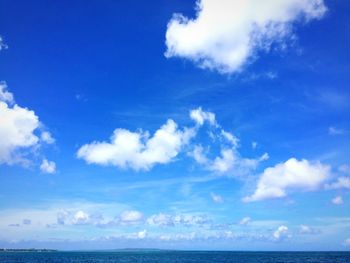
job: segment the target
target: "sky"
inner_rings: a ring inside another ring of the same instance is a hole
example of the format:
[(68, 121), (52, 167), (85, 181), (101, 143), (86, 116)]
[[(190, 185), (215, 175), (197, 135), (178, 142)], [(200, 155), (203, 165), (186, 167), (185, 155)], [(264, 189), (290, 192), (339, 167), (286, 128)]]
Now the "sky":
[(144, 248), (232, 250), (350, 250), (350, 73), (350, 2), (343, 0), (243, 0), (93, 1), (19, 1), (1, 0), (0, 9), (0, 247), (12, 248), (95, 249)]

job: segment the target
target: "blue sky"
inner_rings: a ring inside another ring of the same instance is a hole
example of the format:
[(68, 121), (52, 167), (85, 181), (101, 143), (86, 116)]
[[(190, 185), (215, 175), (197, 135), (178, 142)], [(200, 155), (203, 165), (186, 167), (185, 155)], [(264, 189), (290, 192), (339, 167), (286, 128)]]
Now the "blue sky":
[(151, 1), (49, 1), (16, 1), (2, 0), (0, 6), (0, 173), (0, 247), (40, 247), (66, 249), (95, 249), (139, 247), (190, 249), (269, 250), (348, 250), (350, 246), (350, 161), (349, 157), (350, 135), (349, 47), (350, 41), (349, 5), (348, 1), (290, 0), (280, 3), (270, 0), (263, 4), (253, 0)]

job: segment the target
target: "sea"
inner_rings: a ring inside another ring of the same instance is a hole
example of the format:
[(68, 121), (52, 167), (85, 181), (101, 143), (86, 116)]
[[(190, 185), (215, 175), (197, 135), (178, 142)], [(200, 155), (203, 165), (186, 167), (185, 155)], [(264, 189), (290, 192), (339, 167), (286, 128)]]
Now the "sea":
[(0, 252), (0, 262), (3, 263), (27, 262), (32, 263), (56, 263), (75, 263), (86, 262), (90, 263), (115, 262), (125, 263), (138, 262), (143, 262), (190, 263), (221, 263), (219, 262), (228, 263), (350, 263), (350, 252), (225, 252), (203, 251), (125, 251), (121, 252), (116, 252)]

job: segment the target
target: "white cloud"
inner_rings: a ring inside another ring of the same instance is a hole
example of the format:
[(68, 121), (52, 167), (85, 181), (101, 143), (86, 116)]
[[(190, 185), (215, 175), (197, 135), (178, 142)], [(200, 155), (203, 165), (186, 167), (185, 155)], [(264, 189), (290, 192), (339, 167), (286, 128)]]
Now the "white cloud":
[(206, 121), (211, 125), (215, 126), (217, 125), (216, 121), (215, 114), (211, 112), (203, 111), (201, 107), (198, 108), (190, 111), (190, 115), (191, 119), (195, 121), (197, 125), (202, 126)]
[(221, 134), (227, 141), (231, 143), (233, 147), (237, 147), (238, 145), (239, 139), (232, 134), (232, 133), (222, 130), (221, 129)]
[(238, 146), (239, 139), (231, 133), (226, 131), (216, 122), (214, 113), (208, 112), (204, 112), (201, 108), (191, 111), (190, 116), (199, 126), (203, 125), (206, 120), (216, 127), (212, 130), (210, 134), (213, 141), (215, 141), (218, 137), (220, 144), (220, 153), (217, 157), (207, 158), (208, 152), (200, 145), (195, 145), (189, 155), (194, 158), (195, 161), (206, 169), (222, 175), (235, 176), (240, 176), (248, 174), (257, 167), (260, 162), (268, 159), (269, 157), (267, 153), (263, 154), (260, 158), (254, 159), (244, 158), (239, 154), (238, 150), (239, 144)]
[(342, 188), (349, 189), (350, 189), (350, 178), (346, 177), (339, 177), (335, 182), (328, 184), (325, 185), (325, 188), (329, 190), (342, 189)]
[(159, 226), (163, 227), (170, 226), (174, 226), (174, 221), (172, 216), (162, 213), (158, 213), (160, 214), (150, 216), (147, 220), (147, 224), (148, 224), (152, 226)]
[(246, 175), (256, 168), (259, 163), (268, 159), (269, 157), (267, 153), (263, 154), (260, 158), (254, 159), (242, 158), (237, 149), (239, 140), (233, 134), (222, 129), (216, 121), (215, 114), (211, 112), (205, 111), (200, 107), (189, 112), (190, 118), (195, 121), (196, 125), (190, 128), (179, 128), (173, 120), (169, 120), (151, 136), (146, 132), (139, 131), (134, 132), (124, 129), (116, 129), (111, 137), (110, 142), (94, 142), (81, 146), (77, 153), (77, 157), (83, 159), (88, 163), (92, 163), (102, 165), (112, 165), (121, 168), (130, 168), (136, 170), (150, 170), (155, 164), (165, 164), (171, 162), (197, 134), (199, 130), (206, 122), (211, 126), (209, 135), (214, 142), (220, 143), (220, 155), (209, 158), (201, 145), (190, 145), (190, 150), (187, 154), (194, 158), (196, 162), (203, 166), (206, 169), (222, 175), (237, 176)]
[(215, 69), (223, 73), (230, 73), (238, 71), (253, 57), (257, 55), (258, 51), (268, 51), (273, 43), (281, 43), (282, 49), (285, 44), (283, 40), (289, 37), (294, 37), (292, 27), (293, 23), (300, 20), (309, 21), (315, 19), (320, 19), (327, 10), (322, 0), (286, 0), (282, 1), (270, 0), (261, 1), (253, 0), (197, 0), (196, 5), (197, 14), (195, 19), (190, 19), (180, 14), (174, 14), (168, 25), (166, 36), (166, 40), (167, 50), (165, 55), (168, 57), (182, 57), (192, 60), (202, 68)]
[(242, 218), (239, 222), (240, 225), (247, 225), (251, 222), (251, 218), (249, 217), (246, 217)]
[(320, 230), (314, 228), (306, 225), (300, 225), (299, 232), (300, 234), (307, 235), (317, 234), (321, 233)]
[(202, 146), (196, 145), (194, 149), (191, 155), (192, 155), (196, 162), (200, 164), (205, 166), (205, 168), (216, 173), (221, 174), (229, 175), (238, 176), (244, 175), (255, 169), (259, 162), (259, 160), (255, 159), (250, 159), (242, 158), (239, 154), (235, 149), (222, 149), (219, 156), (212, 160), (208, 159), (205, 154)]
[(50, 132), (46, 131), (43, 131), (41, 134), (41, 140), (46, 143), (48, 144), (52, 144), (56, 141), (55, 140), (52, 136)]
[(73, 223), (79, 225), (83, 224), (87, 224), (89, 222), (89, 218), (90, 218), (89, 214), (85, 212), (80, 210), (81, 211), (78, 211), (74, 214)]
[(214, 160), (209, 162), (208, 168), (212, 171), (220, 174), (224, 174), (228, 175), (237, 176), (247, 175), (248, 174), (255, 169), (260, 162), (266, 160), (268, 157), (267, 153), (257, 159), (242, 158), (236, 149), (222, 149), (219, 156), (217, 156)]
[(148, 170), (156, 164), (166, 164), (173, 160), (173, 158), (177, 156), (184, 145), (186, 145), (195, 134), (194, 130), (185, 128), (182, 130), (178, 129), (177, 124), (172, 120), (168, 120), (161, 128), (156, 131), (154, 135), (150, 137), (148, 132), (134, 132), (124, 129), (116, 129), (113, 134), (109, 142), (92, 142), (94, 143), (84, 145), (79, 149), (77, 154), (78, 158), (84, 159), (87, 163), (91, 163), (103, 165), (111, 165), (123, 168), (131, 168), (135, 170)]
[(223, 199), (222, 196), (219, 195), (212, 192), (211, 191), (210, 195), (212, 199), (215, 203), (223, 203)]
[(0, 82), (0, 164), (5, 163), (5, 164), (28, 163), (28, 160), (24, 157), (30, 150), (34, 150), (40, 146), (40, 141), (37, 134), (42, 132), (40, 128), (41, 124), (38, 117), (34, 111), (22, 107), (16, 104), (12, 93), (7, 90), (7, 86), (5, 82)]
[(137, 236), (139, 239), (143, 239), (147, 237), (147, 231), (145, 230), (141, 231), (139, 231), (137, 235)]
[(52, 174), (56, 172), (56, 166), (55, 162), (51, 161), (49, 161), (46, 159), (44, 159), (41, 164), (40, 167), (40, 169), (42, 172)]
[(343, 200), (342, 196), (337, 196), (332, 199), (332, 203), (336, 205), (340, 205), (344, 203)]
[(2, 37), (0, 35), (0, 51), (3, 49), (7, 49), (8, 47), (4, 42)]
[(288, 236), (288, 227), (287, 227), (283, 225), (279, 226), (277, 230), (273, 233), (273, 237), (277, 240), (283, 239), (284, 238)]
[(124, 224), (131, 224), (138, 223), (142, 221), (144, 216), (143, 217), (143, 213), (140, 212), (135, 210), (129, 210), (131, 211), (126, 211), (122, 212), (119, 218), (120, 222)]
[(14, 102), (14, 98), (12, 93), (7, 90), (7, 86), (6, 82), (0, 82), (0, 101), (2, 101), (6, 103), (13, 104)]
[(306, 160), (297, 161), (294, 157), (284, 163), (280, 163), (272, 167), (265, 169), (258, 181), (256, 189), (253, 195), (243, 198), (243, 202), (251, 202), (265, 199), (286, 197), (288, 190), (300, 190), (309, 191), (318, 189), (330, 176), (330, 167), (319, 162), (311, 163)]
[(153, 226), (167, 227), (176, 226), (187, 226), (185, 227), (194, 226), (202, 226), (210, 223), (212, 221), (205, 216), (188, 214), (168, 215), (170, 214), (158, 213), (160, 214), (153, 215), (149, 217), (146, 221), (148, 225)]
[(29, 148), (34, 146), (38, 144), (39, 138), (33, 133), (38, 129), (39, 125), (39, 120), (33, 111), (21, 107), (17, 105), (10, 107), (5, 102), (1, 101), (0, 102), (0, 164), (3, 163), (11, 164), (21, 162), (21, 158), (16, 151), (24, 148)]

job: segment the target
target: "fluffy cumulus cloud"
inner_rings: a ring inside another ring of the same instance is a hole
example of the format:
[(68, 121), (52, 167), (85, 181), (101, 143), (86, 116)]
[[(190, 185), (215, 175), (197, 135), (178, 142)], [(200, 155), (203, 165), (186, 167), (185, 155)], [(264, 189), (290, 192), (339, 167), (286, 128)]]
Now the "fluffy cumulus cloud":
[(286, 0), (282, 1), (270, 0), (261, 1), (257, 0), (197, 0), (196, 5), (196, 16), (194, 19), (188, 18), (180, 14), (174, 14), (168, 25), (166, 36), (166, 42), (167, 50), (165, 54), (168, 57), (182, 57), (193, 61), (203, 68), (215, 69), (223, 73), (230, 73), (238, 71), (253, 57), (261, 50), (268, 51), (274, 43), (278, 43), (282, 47), (284, 47), (284, 40), (294, 36), (293, 31), (293, 23), (302, 20), (307, 22), (314, 19), (320, 19), (327, 10), (322, 0)]
[[(7, 86), (5, 82), (1, 82), (0, 85), (0, 164), (4, 163), (8, 164), (21, 163), (28, 161), (23, 156), (22, 150), (26, 150), (33, 149), (39, 146), (42, 141), (39, 134), (42, 133), (40, 122), (38, 117), (34, 111), (22, 107), (16, 104), (12, 93), (7, 90)], [(50, 134), (51, 139), (53, 139)]]
[(311, 163), (305, 159), (300, 161), (294, 158), (292, 158), (287, 161), (265, 169), (263, 173), (259, 178), (255, 192), (250, 196), (244, 198), (243, 201), (248, 202), (257, 201), (265, 199), (286, 197), (288, 190), (298, 190), (309, 191), (318, 189), (330, 176), (330, 167), (319, 162)]
[[(238, 138), (231, 133), (225, 130), (218, 124), (214, 113), (204, 110), (200, 107), (189, 112), (189, 117), (194, 121), (195, 125), (189, 128), (187, 127), (180, 128), (174, 121), (170, 119), (151, 136), (149, 132), (144, 132), (140, 131), (134, 132), (124, 129), (116, 129), (111, 137), (109, 142), (94, 142), (81, 146), (77, 153), (77, 157), (83, 159), (88, 163), (103, 165), (112, 165), (121, 168), (130, 168), (136, 170), (150, 170), (155, 164), (165, 164), (170, 162), (184, 150), (203, 168), (221, 175), (237, 176), (246, 175), (256, 168), (260, 162), (269, 159), (267, 152), (258, 158), (252, 159), (242, 157), (239, 152)], [(200, 129), (206, 129), (212, 143), (219, 143), (219, 151), (215, 154), (209, 154), (200, 144), (196, 144), (193, 140), (204, 139), (199, 135)], [(205, 122), (209, 125), (204, 127)]]
[(55, 162), (51, 161), (49, 161), (46, 159), (44, 159), (41, 164), (40, 166), (40, 170), (44, 173), (52, 174), (56, 172), (56, 166)]
[(55, 139), (52, 137), (51, 133), (47, 131), (43, 131), (41, 134), (41, 136), (40, 136), (42, 141), (48, 144), (52, 144), (55, 143)]
[(215, 114), (211, 112), (205, 111), (203, 111), (201, 107), (198, 108), (190, 111), (190, 115), (191, 119), (195, 121), (197, 125), (201, 126), (206, 122), (207, 122), (211, 125), (215, 126), (217, 125), (216, 120)]
[(165, 124), (156, 131), (151, 138), (148, 132), (134, 132), (124, 129), (116, 129), (113, 134), (109, 142), (95, 142), (82, 146), (78, 151), (77, 156), (89, 163), (104, 165), (113, 165), (122, 168), (131, 168), (135, 170), (148, 170), (156, 164), (164, 164), (169, 162), (178, 155), (183, 146), (187, 144), (194, 135), (194, 130), (186, 128), (182, 130), (179, 129), (177, 124), (172, 120), (168, 120)]
[(147, 231), (145, 230), (141, 230), (143, 231), (139, 231), (137, 234), (138, 239), (143, 239), (147, 237)]
[(280, 226), (275, 230), (273, 234), (273, 238), (276, 240), (280, 240), (287, 237), (288, 235), (288, 229), (289, 231), (288, 227), (287, 227), (283, 225)]

